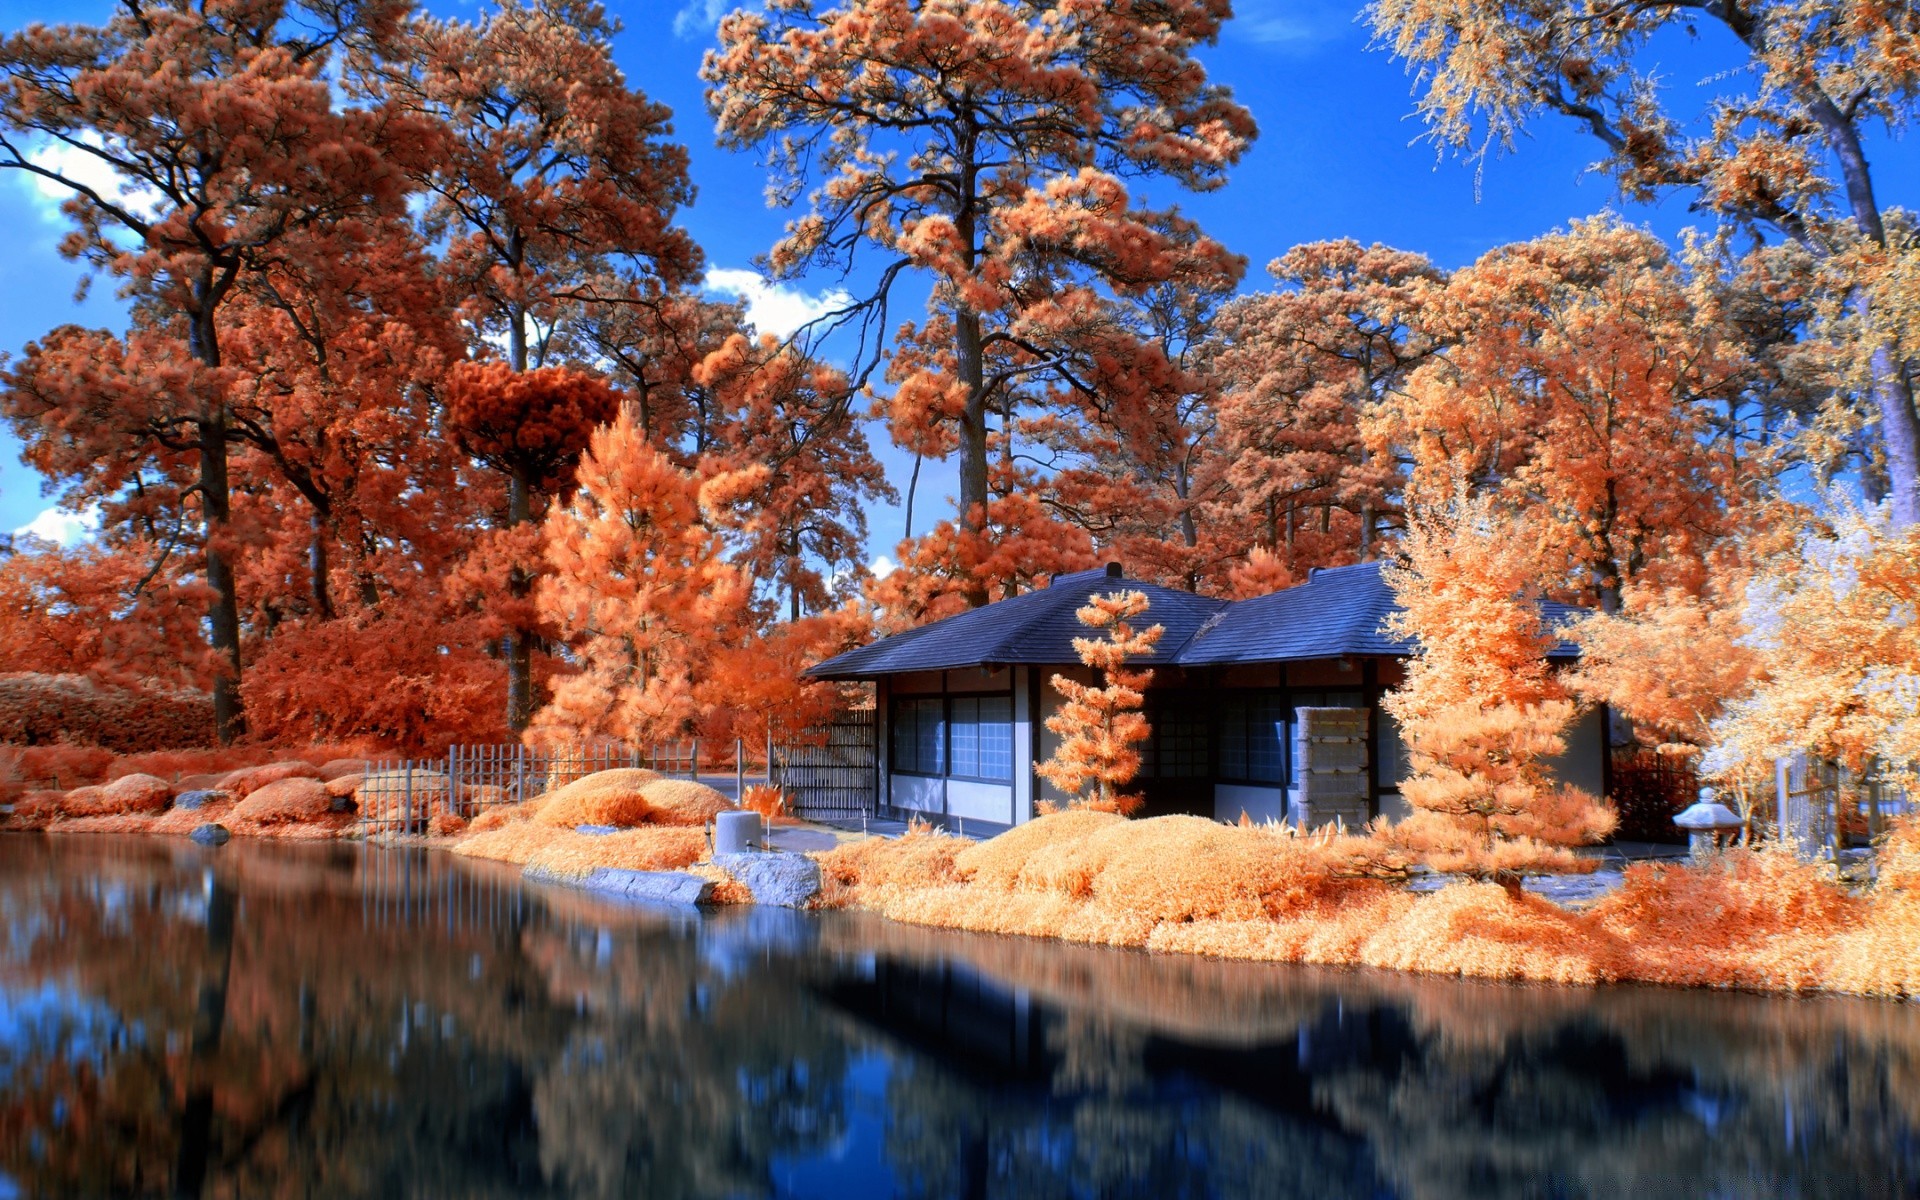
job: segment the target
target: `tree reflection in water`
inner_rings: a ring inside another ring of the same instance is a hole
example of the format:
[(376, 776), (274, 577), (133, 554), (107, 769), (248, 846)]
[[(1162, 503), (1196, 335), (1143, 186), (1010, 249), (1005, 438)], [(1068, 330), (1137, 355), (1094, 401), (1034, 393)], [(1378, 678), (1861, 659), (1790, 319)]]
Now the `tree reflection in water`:
[(0, 1168), (26, 1195), (522, 1195), (1327, 1196), (1906, 1195), (1920, 1187), (1920, 1027), (1909, 1005), (1628, 989), (1530, 988), (1156, 956), (899, 926), (857, 915), (733, 911), (702, 917), (615, 906), (568, 891), (530, 889), (495, 864), (361, 848), (235, 844), (217, 852), (158, 840), (0, 839)]

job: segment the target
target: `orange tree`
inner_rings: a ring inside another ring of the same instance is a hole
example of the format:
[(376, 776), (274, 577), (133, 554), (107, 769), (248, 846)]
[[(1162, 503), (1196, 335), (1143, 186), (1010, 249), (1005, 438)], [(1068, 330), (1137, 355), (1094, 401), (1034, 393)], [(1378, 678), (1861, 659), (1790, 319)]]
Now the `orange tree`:
[(193, 505), (202, 578), (209, 598), (206, 636), (213, 654), (216, 725), (223, 741), (240, 733), (241, 621), (235, 580), (229, 447), (243, 438), (230, 406), (231, 371), (224, 358), (228, 306), (255, 272), (289, 250), (305, 229), (401, 209), (410, 188), (404, 167), (429, 153), (433, 129), (382, 106), (334, 105), (328, 79), (342, 45), (384, 46), (404, 9), (392, 0), (298, 5), (266, 0), (212, 6), (165, 0), (126, 6), (102, 25), (35, 26), (0, 41), (0, 163), (62, 190), (73, 227), (61, 250), (125, 281), (151, 362), (163, 365), (168, 385), (95, 393), (86, 389), (10, 390), (6, 405), (42, 463), (107, 495), (117, 492), (133, 472), (125, 460), (172, 455), (175, 491)]
[(1401, 791), (1413, 811), (1389, 835), (1439, 870), (1494, 880), (1516, 894), (1525, 871), (1592, 869), (1571, 847), (1605, 838), (1615, 826), (1612, 811), (1590, 795), (1552, 782), (1547, 761), (1566, 748), (1560, 732), (1574, 713), (1544, 658), (1555, 635), (1542, 626), (1531, 550), (1490, 498), (1467, 496), (1461, 488), (1451, 504), (1412, 512), (1398, 562), (1387, 571), (1400, 610), (1388, 620), (1389, 631), (1419, 643), (1403, 685), (1382, 700), (1407, 742), (1412, 770)]
[[(899, 332), (889, 373), (898, 386), (886, 406), (895, 440), (918, 454), (959, 457), (958, 515), (943, 537), (975, 541), (993, 528), (990, 431), (997, 418), (1004, 437), (1018, 408), (1034, 402), (1035, 389), (1096, 390), (1074, 349), (1086, 330), (1110, 328), (1105, 300), (1173, 280), (1200, 287), (1232, 286), (1242, 264), (1174, 213), (1141, 208), (1121, 181), (1124, 176), (1160, 176), (1192, 189), (1218, 188), (1255, 133), (1250, 115), (1207, 78), (1193, 52), (1214, 40), (1229, 10), (1225, 0), (1181, 0), (1149, 6), (985, 0), (854, 0), (829, 8), (804, 0), (732, 13), (701, 70), (723, 143), (767, 152), (776, 204), (795, 204), (812, 179), (807, 211), (768, 256), (773, 273), (790, 276), (811, 266), (850, 270), (864, 247), (879, 255), (871, 291), (827, 320), (859, 325), (855, 382), (864, 386), (879, 365), (897, 283), (917, 275), (932, 285), (928, 319)], [(966, 604), (985, 604), (996, 581), (972, 575), (960, 584)]]
[(1091, 783), (1092, 795), (1073, 806), (1125, 813), (1138, 809), (1141, 799), (1118, 791), (1134, 780), (1141, 764), (1137, 745), (1151, 734), (1140, 708), (1153, 671), (1129, 669), (1127, 660), (1150, 654), (1164, 631), (1159, 624), (1137, 632), (1129, 622), (1147, 611), (1149, 599), (1140, 591), (1093, 596), (1076, 614), (1081, 624), (1106, 635), (1099, 638), (1075, 638), (1072, 644), (1083, 664), (1102, 673), (1103, 685), (1095, 686), (1055, 674), (1050, 683), (1065, 701), (1045, 726), (1063, 739), (1055, 754), (1035, 769), (1038, 776), (1075, 797)]
[[(1541, 112), (1560, 113), (1594, 136), (1608, 152), (1603, 165), (1630, 198), (1650, 199), (1670, 189), (1692, 193), (1698, 206), (1738, 226), (1779, 231), (1814, 257), (1838, 266), (1844, 301), (1872, 327), (1873, 291), (1853, 268), (1877, 260), (1889, 244), (1889, 217), (1880, 204), (1864, 140), (1874, 124), (1898, 131), (1912, 118), (1920, 87), (1920, 14), (1910, 5), (1874, 0), (1570, 0), (1373, 0), (1367, 14), (1379, 39), (1420, 73), (1419, 111), (1438, 143), (1486, 150), (1506, 146)], [(1909, 371), (1892, 341), (1865, 337), (1870, 402), (1897, 524), (1920, 522), (1920, 424)], [(1649, 60), (1668, 31), (1692, 32), (1703, 22), (1720, 27), (1733, 51), (1725, 77), (1750, 80), (1749, 91), (1713, 91), (1699, 120), (1674, 112)]]

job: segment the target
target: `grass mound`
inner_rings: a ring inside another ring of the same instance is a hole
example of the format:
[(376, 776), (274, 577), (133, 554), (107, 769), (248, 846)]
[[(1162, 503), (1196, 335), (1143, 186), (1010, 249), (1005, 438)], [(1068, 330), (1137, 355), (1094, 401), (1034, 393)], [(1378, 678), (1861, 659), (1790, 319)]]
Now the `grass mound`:
[(134, 774), (121, 777), (103, 786), (92, 786), (72, 789), (58, 802), (61, 816), (76, 818), (136, 815), (151, 815), (165, 810), (171, 798), (171, 786), (157, 777), (141, 774)]
[(625, 828), (647, 825), (703, 825), (717, 813), (733, 809), (731, 803), (719, 791), (694, 781), (666, 779), (647, 769), (624, 768), (590, 774), (547, 795), (534, 818), (545, 825), (569, 828), (583, 824), (615, 826)]
[(331, 781), (347, 776), (364, 775), (370, 766), (367, 760), (359, 758), (335, 758), (327, 761), (318, 768), (320, 779)]
[(240, 768), (223, 776), (216, 786), (223, 790), (245, 797), (271, 783), (290, 778), (319, 779), (320, 770), (305, 761), (289, 760), (260, 766)]
[(321, 821), (331, 816), (331, 800), (325, 785), (319, 779), (295, 776), (271, 782), (253, 791), (232, 808), (231, 815), (236, 823), (262, 827)]
[(931, 831), (914, 830), (896, 839), (870, 838), (841, 845), (819, 857), (825, 880), (862, 894), (853, 898), (857, 904), (893, 888), (937, 887), (960, 882), (961, 877), (956, 861), (960, 854), (976, 844), (971, 840)]
[(1889, 834), (1879, 884), (1871, 895), (1852, 895), (1827, 870), (1772, 851), (1734, 851), (1707, 865), (1636, 866), (1621, 888), (1584, 911), (1570, 911), (1530, 892), (1515, 897), (1497, 885), (1458, 882), (1429, 894), (1410, 893), (1385, 882), (1402, 869), (1390, 847), (1349, 836), (1298, 836), (1280, 827), (1229, 827), (1191, 816), (1137, 820), (1071, 810), (1043, 817), (979, 845), (929, 832), (851, 843), (820, 856), (831, 903), (857, 905), (911, 923), (1241, 959), (1360, 966), (1489, 978), (1584, 984), (1616, 980), (1785, 991), (1831, 990), (1883, 996), (1920, 996), (1920, 822), (1905, 822)]
[(455, 854), (516, 864), (564, 874), (582, 874), (601, 867), (641, 870), (681, 869), (698, 861), (705, 855), (706, 841), (703, 830), (682, 826), (648, 826), (597, 836), (523, 819), (499, 828), (471, 834), (454, 847)]
[(442, 772), (402, 769), (365, 774), (354, 795), (360, 818), (376, 825), (408, 833), (425, 831), (435, 816), (454, 813), (452, 790), (447, 776)]
[(642, 787), (642, 794), (650, 808), (649, 823), (703, 826), (720, 813), (733, 810), (735, 806), (718, 790), (692, 780), (662, 779)]

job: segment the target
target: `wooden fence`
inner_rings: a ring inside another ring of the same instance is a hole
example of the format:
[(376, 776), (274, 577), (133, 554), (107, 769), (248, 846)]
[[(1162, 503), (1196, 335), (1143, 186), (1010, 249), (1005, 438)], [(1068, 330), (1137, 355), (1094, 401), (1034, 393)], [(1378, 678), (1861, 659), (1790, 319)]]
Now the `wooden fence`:
[(773, 749), (772, 779), (787, 795), (795, 815), (822, 819), (849, 818), (872, 814), (877, 803), (878, 761), (875, 712), (871, 709), (851, 711), (812, 731), (802, 743)]
[(595, 772), (624, 767), (645, 767), (667, 775), (701, 779), (737, 799), (746, 786), (769, 781), (786, 792), (796, 815), (819, 818), (853, 818), (873, 811), (878, 767), (874, 712), (868, 710), (849, 713), (804, 735), (796, 744), (753, 746), (739, 740), (718, 745), (691, 740), (642, 750), (610, 743), (546, 751), (515, 745), (451, 746), (442, 758), (372, 760), (359, 793), (361, 825), (369, 835), (428, 832), (437, 818), (470, 820), (491, 807), (516, 804)]

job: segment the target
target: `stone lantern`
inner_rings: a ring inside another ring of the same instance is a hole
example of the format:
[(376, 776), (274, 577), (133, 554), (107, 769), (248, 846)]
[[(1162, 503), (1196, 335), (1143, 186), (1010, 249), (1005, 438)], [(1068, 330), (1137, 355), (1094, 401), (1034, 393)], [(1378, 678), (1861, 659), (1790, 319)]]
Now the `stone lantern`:
[(1674, 824), (1688, 832), (1691, 857), (1697, 863), (1702, 863), (1716, 855), (1723, 844), (1723, 839), (1742, 827), (1744, 823), (1739, 815), (1717, 800), (1715, 790), (1709, 787), (1700, 789), (1698, 801), (1674, 817)]

